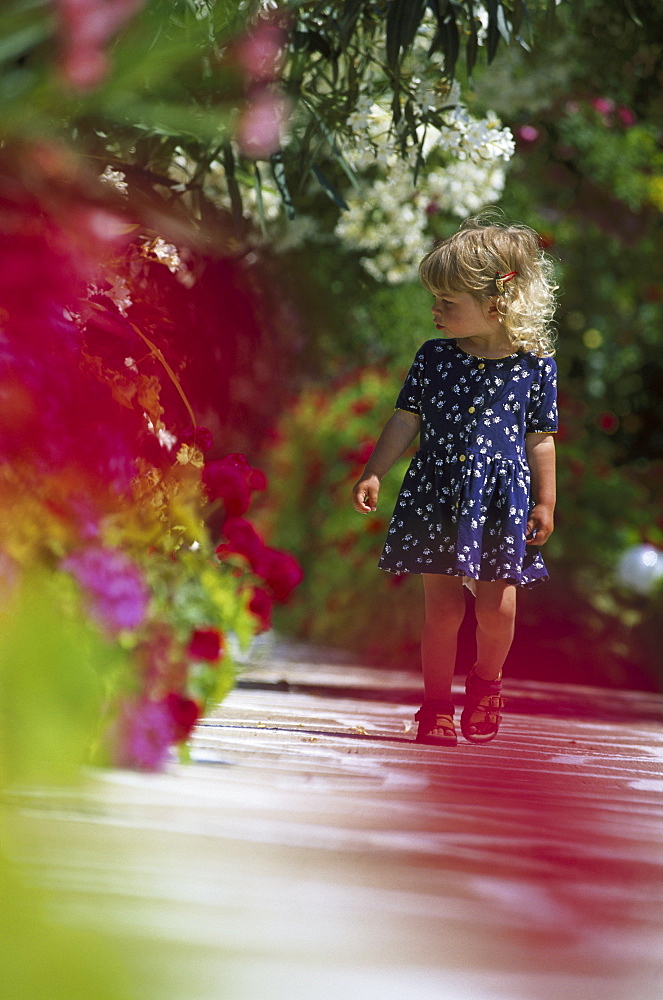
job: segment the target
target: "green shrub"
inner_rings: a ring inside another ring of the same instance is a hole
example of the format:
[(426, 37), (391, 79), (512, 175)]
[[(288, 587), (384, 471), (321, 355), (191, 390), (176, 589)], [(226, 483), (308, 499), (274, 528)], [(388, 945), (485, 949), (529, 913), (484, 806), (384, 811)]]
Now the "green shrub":
[(384, 574), (376, 567), (399, 488), (408, 464), (407, 456), (399, 461), (384, 482), (377, 513), (362, 516), (352, 508), (351, 493), (382, 426), (390, 416), (403, 372), (385, 372), (366, 367), (325, 389), (313, 388), (303, 391), (284, 415), (270, 459), (270, 503), (257, 514), (268, 533), (296, 555), (305, 573), (298, 599), (277, 613), (276, 626), (308, 639), (357, 650), (372, 659), (395, 663), (417, 657), (420, 611), (420, 580)]

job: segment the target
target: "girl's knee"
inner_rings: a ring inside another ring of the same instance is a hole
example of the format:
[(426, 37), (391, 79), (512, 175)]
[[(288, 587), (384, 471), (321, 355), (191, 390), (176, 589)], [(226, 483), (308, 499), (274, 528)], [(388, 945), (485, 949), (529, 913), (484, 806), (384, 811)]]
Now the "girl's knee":
[(476, 617), (478, 626), (482, 629), (488, 632), (502, 632), (513, 631), (515, 623), (515, 608), (501, 607), (496, 607), (477, 610)]
[(427, 593), (425, 604), (425, 612), (426, 622), (430, 624), (437, 624), (452, 625), (459, 627), (464, 617), (466, 608), (463, 594), (461, 592), (457, 594), (453, 593), (446, 595), (437, 596)]
[(458, 629), (463, 621), (465, 610), (465, 605), (457, 602), (436, 604), (426, 601), (425, 620), (427, 625), (447, 629), (451, 628)]
[(512, 585), (508, 586), (490, 585), (491, 589), (484, 588), (478, 589), (475, 610), (478, 626), (491, 631), (513, 628), (515, 622), (516, 608), (516, 588)]

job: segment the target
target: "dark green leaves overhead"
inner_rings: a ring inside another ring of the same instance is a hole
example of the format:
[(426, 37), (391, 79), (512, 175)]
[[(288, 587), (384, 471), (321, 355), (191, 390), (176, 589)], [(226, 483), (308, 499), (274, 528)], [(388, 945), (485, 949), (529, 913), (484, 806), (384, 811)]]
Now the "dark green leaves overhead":
[(396, 72), (401, 54), (408, 51), (413, 42), (427, 5), (425, 0), (391, 0), (388, 8), (386, 30), (386, 46), (387, 64), (392, 71)]
[[(386, 0), (386, 63), (394, 78), (398, 79), (401, 63), (410, 49), (427, 10), (431, 11), (438, 26), (429, 53), (438, 52), (444, 54), (444, 66), (447, 76), (453, 78), (461, 48), (465, 43), (467, 71), (470, 75), (476, 63), (479, 50), (479, 22), (473, 0)], [(525, 0), (520, 0), (508, 5), (500, 0), (486, 0), (485, 5), (488, 16), (487, 34), (485, 41), (487, 61), (492, 62), (501, 41), (510, 42), (513, 36), (522, 41), (518, 34), (524, 19), (529, 20)], [(361, 0), (348, 0), (344, 16), (343, 40), (348, 40), (348, 30), (356, 25), (363, 5)]]
[[(347, 169), (340, 152), (347, 137), (353, 142), (353, 126), (348, 124), (359, 105), (366, 112), (366, 100), (390, 109), (392, 129), (404, 154), (415, 150), (415, 174), (421, 164), (422, 137), (430, 125), (443, 129), (452, 81), (460, 72), (471, 76), (478, 62), (491, 63), (502, 44), (528, 47), (531, 40), (530, 12), (535, 23), (546, 14), (548, 0), (409, 0), (346, 0), (336, 3), (305, 3), (289, 0), (292, 14), (289, 57), (286, 66), (285, 85), (299, 111), (292, 138), (301, 177), (314, 176), (333, 200), (336, 182)], [(285, 153), (286, 168), (293, 169), (292, 150)]]

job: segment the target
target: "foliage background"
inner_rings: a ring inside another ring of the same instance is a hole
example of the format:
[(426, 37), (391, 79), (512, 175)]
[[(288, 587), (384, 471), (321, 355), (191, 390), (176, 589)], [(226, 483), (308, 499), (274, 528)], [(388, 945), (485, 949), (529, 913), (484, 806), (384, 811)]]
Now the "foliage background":
[[(529, 53), (515, 46), (500, 51), (490, 67), (477, 69), (462, 91), (471, 111), (479, 116), (491, 107), (513, 130), (517, 142), (500, 205), (507, 216), (533, 225), (557, 262), (560, 287), (558, 362), (560, 372), (559, 498), (557, 531), (544, 551), (552, 582), (522, 596), (518, 632), (507, 669), (523, 676), (660, 689), (661, 588), (644, 595), (620, 584), (616, 570), (620, 557), (631, 545), (663, 543), (660, 490), (663, 474), (659, 399), (662, 386), (660, 355), (663, 288), (661, 269), (661, 47), (661, 13), (646, 5), (588, 3), (559, 6), (556, 21), (545, 25), (545, 44)], [(321, 244), (310, 254), (291, 255), (292, 293), (312, 317), (313, 330), (304, 364), (306, 378), (317, 383), (285, 415), (274, 460), (286, 505), (274, 504), (263, 517), (301, 555), (307, 572), (300, 605), (282, 615), (280, 624), (308, 637), (354, 647), (377, 661), (414, 665), (420, 614), (419, 581), (408, 580), (397, 588), (374, 569), (383, 538), (344, 505), (360, 467), (342, 458), (377, 437), (416, 348), (430, 336), (427, 296), (414, 284), (382, 285), (363, 275), (358, 252), (339, 257), (337, 244)], [(364, 376), (349, 374), (364, 364), (375, 366), (381, 382), (359, 427), (352, 411)], [(441, 212), (431, 219), (428, 239), (456, 228), (452, 216)], [(309, 511), (311, 479), (318, 503), (327, 508), (329, 533)], [(471, 663), (472, 641), (468, 627), (460, 661)], [(396, 468), (388, 480), (390, 494), (401, 473)], [(383, 521), (392, 499), (384, 499), (378, 517)], [(301, 496), (298, 520), (292, 497)], [(292, 443), (297, 436), (306, 442), (305, 450)]]

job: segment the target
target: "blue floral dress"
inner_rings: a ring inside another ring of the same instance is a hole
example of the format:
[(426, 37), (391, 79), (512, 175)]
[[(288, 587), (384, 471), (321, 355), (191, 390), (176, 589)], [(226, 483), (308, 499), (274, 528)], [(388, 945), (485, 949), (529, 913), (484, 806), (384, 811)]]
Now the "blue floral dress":
[(484, 581), (507, 580), (529, 588), (549, 578), (538, 547), (525, 545), (526, 523), (534, 503), (530, 496), (530, 473), (526, 457), (525, 436), (528, 432), (554, 433), (557, 429), (556, 366), (554, 359), (523, 352), (495, 360), (471, 356), (451, 340), (428, 340), (417, 354), (396, 402), (396, 408), (421, 415), (420, 446), (411, 462), (402, 485), (379, 564), (381, 569), (394, 573), (432, 573), (462, 576)]

